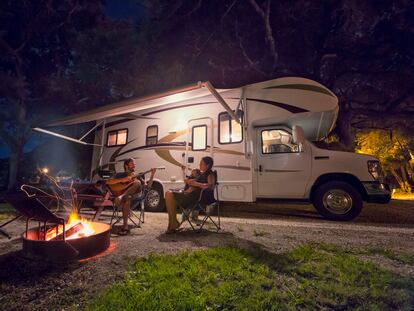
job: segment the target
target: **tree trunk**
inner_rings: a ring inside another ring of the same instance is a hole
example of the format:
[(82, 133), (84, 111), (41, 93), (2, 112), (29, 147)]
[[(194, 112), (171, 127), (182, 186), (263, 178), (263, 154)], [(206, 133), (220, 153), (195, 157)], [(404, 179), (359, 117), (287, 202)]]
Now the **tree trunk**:
[(390, 170), (393, 176), (394, 176), (398, 183), (401, 189), (403, 189), (404, 185), (403, 181), (396, 171), (394, 167), (391, 167)]
[(20, 146), (14, 146), (11, 150), (9, 161), (9, 178), (7, 190), (11, 190), (17, 187), (18, 183), (18, 179), (20, 176), (20, 170), (22, 161), (22, 157), (23, 145), (18, 145)]
[(400, 166), (401, 174), (404, 185), (404, 191), (409, 192), (411, 192), (411, 186), (409, 182), (408, 175), (406, 170), (406, 166), (405, 164), (401, 164)]

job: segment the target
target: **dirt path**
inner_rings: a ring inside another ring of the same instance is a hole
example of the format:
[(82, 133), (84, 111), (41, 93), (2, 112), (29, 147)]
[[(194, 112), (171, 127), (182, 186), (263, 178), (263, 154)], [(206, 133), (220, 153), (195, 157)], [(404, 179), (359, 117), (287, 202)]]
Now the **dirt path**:
[[(234, 206), (225, 206), (224, 214), (233, 216), (221, 218), (223, 230), (219, 233), (208, 232), (196, 233), (189, 231), (171, 235), (163, 234), (166, 228), (167, 214), (146, 213), (146, 222), (141, 229), (133, 229), (130, 236), (112, 236), (110, 249), (99, 256), (86, 261), (63, 266), (29, 261), (21, 256), (21, 241), (17, 238), (9, 240), (0, 236), (0, 305), (3, 310), (57, 310), (80, 307), (100, 290), (117, 280), (122, 279), (133, 258), (147, 256), (152, 253), (173, 253), (186, 249), (195, 249), (229, 245), (235, 245), (243, 247), (261, 247), (273, 252), (284, 251), (305, 242), (318, 242), (329, 243), (347, 247), (370, 248), (376, 247), (414, 254), (414, 204), (399, 203), (388, 205), (388, 207), (372, 205), (367, 208), (359, 218), (352, 222), (334, 222), (322, 220), (310, 206), (294, 205), (272, 208), (267, 204), (259, 204), (254, 214), (249, 204), (237, 210)], [(403, 264), (397, 265), (393, 262), (382, 259), (367, 258), (398, 273), (414, 276), (414, 267)], [(6, 229), (15, 237), (24, 231), (24, 222), (18, 221)], [(257, 209), (263, 213), (257, 215)]]

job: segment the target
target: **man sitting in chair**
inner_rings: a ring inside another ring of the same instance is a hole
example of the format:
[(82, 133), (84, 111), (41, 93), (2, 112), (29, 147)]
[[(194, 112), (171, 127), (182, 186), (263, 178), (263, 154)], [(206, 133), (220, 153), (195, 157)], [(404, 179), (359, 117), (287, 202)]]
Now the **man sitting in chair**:
[(117, 196), (114, 203), (118, 207), (122, 207), (123, 221), (123, 227), (119, 234), (121, 235), (125, 235), (129, 233), (128, 223), (128, 219), (130, 214), (131, 203), (135, 194), (140, 194), (144, 186), (150, 188), (151, 186), (156, 169), (155, 168), (151, 169), (151, 175), (149, 180), (147, 184), (143, 178), (135, 173), (135, 167), (136, 167), (134, 159), (130, 158), (124, 161), (124, 169), (125, 173), (120, 178), (116, 178), (108, 179), (106, 183), (112, 191)]

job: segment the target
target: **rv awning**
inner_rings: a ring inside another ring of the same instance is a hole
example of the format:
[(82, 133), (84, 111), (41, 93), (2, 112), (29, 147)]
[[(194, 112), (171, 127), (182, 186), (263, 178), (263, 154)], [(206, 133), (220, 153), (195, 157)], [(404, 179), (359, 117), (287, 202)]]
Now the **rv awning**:
[(104, 106), (85, 112), (77, 114), (58, 120), (45, 125), (46, 127), (78, 124), (92, 121), (101, 120), (107, 118), (145, 110), (179, 102), (209, 95), (213, 95), (217, 100), (225, 109), (229, 113), (231, 117), (237, 120), (232, 110), (226, 103), (217, 90), (208, 82), (198, 82), (198, 83), (180, 88), (171, 90), (157, 94), (139, 98), (130, 99), (114, 104)]

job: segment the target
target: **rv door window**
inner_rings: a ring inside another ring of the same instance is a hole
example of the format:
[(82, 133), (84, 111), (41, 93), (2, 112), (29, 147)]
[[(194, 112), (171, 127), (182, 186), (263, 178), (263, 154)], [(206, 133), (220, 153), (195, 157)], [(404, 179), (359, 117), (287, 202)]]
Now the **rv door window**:
[(128, 130), (126, 129), (119, 129), (121, 130), (110, 131), (108, 132), (107, 137), (107, 147), (117, 146), (124, 145), (127, 143)]
[(270, 129), (272, 130), (264, 130), (261, 132), (262, 148), (262, 153), (265, 154), (285, 153), (289, 153), (300, 152), (297, 144), (293, 143), (292, 135), (286, 131), (282, 130)]
[(146, 145), (150, 145), (157, 144), (158, 140), (158, 126), (156, 125), (152, 125), (154, 126), (148, 126), (146, 132)]
[(207, 126), (205, 125), (200, 125), (192, 127), (192, 150), (196, 151), (199, 150), (206, 150), (207, 148)]
[(241, 124), (240, 124), (234, 120), (233, 120), (227, 112), (223, 112), (219, 114), (219, 143), (221, 144), (240, 143), (243, 139), (242, 128)]

